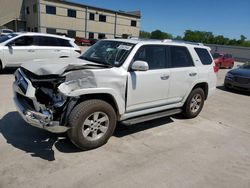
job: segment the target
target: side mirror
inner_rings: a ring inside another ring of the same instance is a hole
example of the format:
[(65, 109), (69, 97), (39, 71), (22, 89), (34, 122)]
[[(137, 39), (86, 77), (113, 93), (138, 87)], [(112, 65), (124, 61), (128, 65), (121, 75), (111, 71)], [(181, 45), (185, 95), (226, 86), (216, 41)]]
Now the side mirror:
[(5, 46), (8, 46), (8, 48), (12, 48), (13, 44), (14, 43), (10, 42)]
[(149, 67), (147, 62), (143, 61), (136, 61), (134, 62), (133, 63), (131, 69), (133, 71), (145, 71), (149, 70)]

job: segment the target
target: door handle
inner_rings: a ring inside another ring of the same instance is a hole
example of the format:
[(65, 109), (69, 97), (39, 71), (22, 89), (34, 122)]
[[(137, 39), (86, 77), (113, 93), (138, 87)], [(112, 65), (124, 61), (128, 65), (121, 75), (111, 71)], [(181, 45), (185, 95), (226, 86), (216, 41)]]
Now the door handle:
[(161, 78), (161, 80), (168, 80), (170, 76), (168, 75), (162, 75)]
[(189, 76), (193, 77), (197, 75), (197, 73), (189, 73)]
[(35, 52), (35, 50), (28, 50), (28, 52)]
[(60, 52), (62, 50), (55, 50), (55, 52)]

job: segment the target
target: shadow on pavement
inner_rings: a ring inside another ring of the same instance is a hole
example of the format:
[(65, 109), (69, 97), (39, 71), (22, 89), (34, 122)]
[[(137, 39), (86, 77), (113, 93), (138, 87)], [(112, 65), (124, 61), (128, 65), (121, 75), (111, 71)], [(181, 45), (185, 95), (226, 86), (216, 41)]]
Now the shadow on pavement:
[(118, 124), (115, 131), (113, 136), (118, 137), (122, 137), (130, 135), (136, 133), (146, 130), (154, 128), (159, 126), (163, 126), (165, 124), (169, 124), (173, 122), (173, 120), (169, 117), (165, 117), (163, 118), (157, 119), (149, 121), (148, 121), (141, 123), (129, 126), (127, 126), (123, 124)]
[[(33, 127), (24, 122), (18, 113), (19, 112), (10, 112), (4, 116), (0, 121), (0, 134), (2, 134), (8, 144), (10, 144), (16, 148), (24, 151), (29, 154), (33, 157), (39, 157), (45, 160), (51, 161), (55, 161), (55, 154), (53, 148), (54, 147), (59, 151), (64, 153), (68, 153), (83, 152), (73, 145), (65, 134), (56, 134), (45, 131), (38, 128)], [(172, 118), (167, 117), (159, 119), (150, 121), (134, 125), (129, 127), (122, 124), (118, 124), (114, 134), (115, 137), (122, 137), (126, 136), (143, 131), (147, 129), (151, 129), (166, 124), (173, 122)]]
[(54, 152), (53, 147), (54, 146), (60, 151), (65, 153), (80, 152), (80, 150), (75, 147), (68, 139), (66, 135), (49, 133), (49, 132), (33, 127), (24, 122), (17, 112), (10, 112), (3, 117), (0, 121), (0, 132), (6, 140), (6, 142), (19, 149), (24, 151), (28, 153), (34, 157), (39, 157), (45, 160), (51, 161), (55, 160)]
[(0, 70), (0, 75), (5, 75), (14, 74), (14, 72), (18, 69), (16, 68), (6, 68), (2, 70)]
[(241, 90), (231, 89), (232, 88), (227, 89), (223, 86), (217, 86), (217, 89), (227, 92), (229, 92), (242, 95), (249, 96), (250, 96), (250, 92), (242, 90), (241, 92)]

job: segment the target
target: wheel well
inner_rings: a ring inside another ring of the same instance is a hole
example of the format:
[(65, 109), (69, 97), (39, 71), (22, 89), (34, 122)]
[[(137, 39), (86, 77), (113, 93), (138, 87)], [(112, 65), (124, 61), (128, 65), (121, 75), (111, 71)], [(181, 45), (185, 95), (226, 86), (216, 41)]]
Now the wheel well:
[(108, 94), (88, 94), (80, 96), (80, 98), (78, 100), (77, 104), (86, 100), (95, 99), (99, 99), (105, 101), (111, 105), (114, 109), (117, 115), (119, 115), (119, 112), (117, 104), (115, 101), (114, 97), (112, 95)]
[(199, 83), (194, 86), (192, 90), (197, 89), (195, 88), (199, 88), (203, 89), (203, 90), (205, 94), (205, 99), (207, 99), (208, 95), (208, 84), (204, 82), (205, 83)]

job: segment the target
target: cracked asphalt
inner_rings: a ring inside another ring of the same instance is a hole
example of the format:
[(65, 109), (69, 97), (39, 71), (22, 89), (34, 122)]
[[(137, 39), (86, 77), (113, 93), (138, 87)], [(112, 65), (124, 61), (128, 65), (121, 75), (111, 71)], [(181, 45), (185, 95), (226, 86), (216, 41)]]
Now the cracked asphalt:
[(63, 188), (73, 187), (80, 188), (107, 187), (111, 188), (124, 187), (181, 187), (236, 188), (250, 188), (250, 93), (231, 91), (225, 91), (223, 87), (223, 80), (228, 69), (221, 69), (218, 75), (218, 88), (213, 96), (206, 102), (203, 110), (199, 117), (189, 120), (184, 119), (180, 116), (168, 117), (127, 127), (119, 124), (114, 135), (106, 145), (95, 150), (82, 152), (72, 145), (64, 134), (56, 135), (27, 125), (16, 112), (12, 99), (12, 90), (11, 85), (14, 78), (13, 74), (14, 70), (4, 70), (0, 75), (0, 188), (58, 187)]

